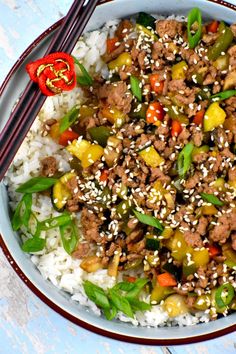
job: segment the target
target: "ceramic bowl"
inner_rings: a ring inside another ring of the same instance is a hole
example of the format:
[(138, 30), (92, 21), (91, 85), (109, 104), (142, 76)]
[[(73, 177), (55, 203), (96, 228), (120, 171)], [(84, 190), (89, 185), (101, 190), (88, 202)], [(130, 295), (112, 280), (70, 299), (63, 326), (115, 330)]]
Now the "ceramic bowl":
[[(1, 182), (0, 187), (0, 231), (1, 235), (0, 242), (2, 249), (13, 268), (28, 287), (48, 305), (63, 316), (76, 324), (92, 331), (112, 338), (136, 343), (162, 345), (169, 345), (189, 343), (214, 338), (236, 330), (236, 313), (209, 323), (205, 323), (188, 327), (143, 328), (122, 322), (116, 321), (109, 322), (103, 318), (98, 317), (76, 302), (72, 302), (68, 294), (59, 290), (49, 282), (44, 280), (31, 261), (29, 256), (22, 252), (20, 246), (20, 237), (12, 231), (9, 215), (8, 199), (6, 187)], [(140, 11), (166, 15), (171, 14), (185, 14), (195, 6), (200, 8), (205, 19), (214, 18), (231, 23), (236, 21), (236, 6), (217, 0), (145, 0), (141, 1), (133, 0), (116, 0), (99, 5), (87, 26), (86, 30), (99, 28), (103, 23), (112, 18), (126, 17)], [(0, 110), (0, 130), (4, 126), (10, 114), (11, 109), (26, 85), (28, 78), (25, 72), (25, 63), (43, 56), (54, 32), (60, 25), (62, 21), (58, 21), (38, 38), (22, 55), (9, 73), (0, 90), (1, 97)]]

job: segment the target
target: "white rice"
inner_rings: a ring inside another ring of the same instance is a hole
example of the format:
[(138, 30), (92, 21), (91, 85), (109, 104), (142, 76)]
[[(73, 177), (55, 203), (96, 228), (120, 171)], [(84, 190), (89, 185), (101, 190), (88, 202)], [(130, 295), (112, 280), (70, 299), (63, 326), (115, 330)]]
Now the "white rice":
[[(84, 101), (82, 90), (76, 87), (73, 91), (68, 92), (48, 98), (47, 99), (32, 127), (17, 154), (11, 167), (10, 168), (6, 177), (6, 182), (8, 186), (11, 207), (14, 209), (19, 200), (21, 195), (15, 191), (18, 186), (34, 176), (38, 175), (40, 171), (40, 160), (47, 156), (53, 155), (58, 162), (60, 171), (65, 172), (71, 169), (68, 163), (69, 154), (50, 138), (41, 136), (42, 126), (43, 122), (52, 118), (59, 119), (71, 108), (76, 104), (81, 105)], [(46, 232), (42, 232), (41, 237), (46, 238), (46, 246), (44, 250), (34, 254), (31, 257), (32, 261), (38, 269), (44, 278), (50, 281), (57, 287), (71, 294), (71, 299), (78, 302), (82, 305), (87, 307), (97, 315), (101, 315), (100, 309), (86, 297), (82, 284), (86, 279), (106, 289), (112, 287), (117, 280), (107, 275), (107, 270), (99, 270), (95, 273), (87, 273), (80, 268), (80, 261), (71, 257), (67, 254), (62, 246), (58, 229), (53, 229)], [(108, 70), (106, 64), (102, 61), (101, 56), (106, 52), (106, 40), (109, 33), (112, 37), (119, 20), (111, 20), (102, 29), (87, 33), (78, 41), (72, 54), (80, 60), (90, 73), (101, 73), (105, 79), (108, 74)], [(149, 326), (151, 327), (177, 325), (184, 326), (209, 321), (208, 316), (200, 312), (194, 316), (190, 314), (185, 314), (177, 317), (170, 320), (167, 313), (163, 310), (161, 305), (154, 305), (150, 311), (142, 312), (137, 312), (134, 319), (130, 319), (122, 313), (118, 312), (117, 317), (120, 321), (129, 322), (136, 326)], [(39, 220), (43, 220), (50, 217), (60, 215), (52, 207), (49, 197), (41, 195), (33, 195), (33, 203), (32, 210), (36, 213)], [(179, 20), (185, 19), (181, 16), (176, 18)], [(77, 218), (79, 224), (79, 216)]]

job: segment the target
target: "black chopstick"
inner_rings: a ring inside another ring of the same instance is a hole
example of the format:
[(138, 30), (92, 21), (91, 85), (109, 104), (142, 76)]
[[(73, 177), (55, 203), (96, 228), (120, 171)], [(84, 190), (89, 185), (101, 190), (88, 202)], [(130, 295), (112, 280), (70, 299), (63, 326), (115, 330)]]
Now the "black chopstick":
[[(0, 180), (2, 179), (23, 140), (31, 126), (35, 118), (46, 98), (46, 96), (42, 95), (36, 84), (30, 82), (27, 86), (26, 89), (21, 97), (19, 102), (9, 119), (0, 136)], [(84, 1), (80, 1), (76, 0), (73, 4), (66, 17), (58, 33), (54, 39), (47, 52), (63, 51), (70, 53), (74, 47), (79, 37), (82, 33), (86, 25), (99, 1), (99, 0), (89, 0), (83, 7)], [(62, 37), (60, 37), (60, 33), (62, 33)]]

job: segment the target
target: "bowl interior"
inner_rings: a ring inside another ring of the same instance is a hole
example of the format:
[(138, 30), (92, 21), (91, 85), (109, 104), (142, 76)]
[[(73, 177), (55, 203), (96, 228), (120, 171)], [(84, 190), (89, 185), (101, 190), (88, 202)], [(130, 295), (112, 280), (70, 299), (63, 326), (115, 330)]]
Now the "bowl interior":
[[(9, 215), (8, 199), (7, 192), (5, 185), (1, 182), (0, 187), (0, 232), (2, 235), (2, 246), (4, 250), (14, 261), (14, 269), (18, 268), (18, 272), (22, 278), (48, 304), (66, 317), (79, 324), (98, 333), (105, 334), (118, 339), (122, 339), (135, 342), (161, 344), (161, 343), (176, 344), (210, 338), (224, 333), (231, 330), (236, 321), (236, 313), (229, 316), (210, 323), (206, 323), (189, 327), (187, 329), (183, 327), (172, 328), (168, 327), (160, 328), (138, 328), (123, 322), (114, 321), (110, 322), (102, 318), (96, 316), (88, 310), (77, 303), (70, 300), (69, 295), (53, 286), (50, 282), (44, 280), (31, 261), (29, 256), (23, 253), (20, 248), (20, 240), (18, 235), (12, 231)], [(128, 0), (118, 0), (98, 6), (92, 18), (86, 28), (86, 30), (96, 29), (103, 25), (106, 21), (112, 18), (128, 17), (128, 16), (141, 11), (165, 15), (176, 14), (187, 14), (188, 11), (195, 6), (200, 8), (205, 19), (210, 18), (216, 18), (231, 23), (235, 21), (235, 9), (218, 4), (214, 2), (202, 0), (192, 0), (191, 2), (187, 0), (148, 0), (144, 1)], [(24, 69), (26, 63), (44, 55), (44, 53), (51, 39), (52, 33), (46, 33), (41, 40), (32, 47), (30, 52), (23, 61), (19, 62), (18, 66), (7, 83), (0, 99), (0, 130), (4, 126), (15, 102), (26, 85), (28, 79)]]

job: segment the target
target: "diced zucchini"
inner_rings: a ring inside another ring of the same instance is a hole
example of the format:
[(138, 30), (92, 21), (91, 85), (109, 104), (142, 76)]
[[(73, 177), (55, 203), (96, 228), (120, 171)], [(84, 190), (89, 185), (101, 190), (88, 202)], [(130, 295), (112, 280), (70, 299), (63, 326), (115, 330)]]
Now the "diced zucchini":
[(67, 200), (71, 198), (71, 193), (67, 187), (66, 184), (71, 178), (76, 176), (76, 174), (74, 173), (69, 172), (69, 173), (64, 174), (54, 185), (52, 189), (52, 193), (51, 197), (52, 203), (54, 207), (57, 211), (63, 211)]
[(155, 251), (158, 250), (159, 250), (160, 246), (160, 242), (157, 235), (147, 234), (145, 238), (146, 242), (146, 249)]
[(104, 126), (101, 126), (97, 127), (92, 127), (88, 129), (88, 131), (92, 139), (97, 142), (97, 143), (103, 147), (105, 147), (108, 139), (111, 134), (111, 129), (108, 127)]
[(169, 287), (164, 287), (160, 286), (158, 282), (157, 281), (151, 293), (150, 301), (154, 304), (158, 304), (168, 296), (171, 294), (175, 293), (174, 292), (173, 288)]
[(155, 25), (156, 19), (152, 16), (151, 15), (144, 12), (140, 12), (138, 15), (136, 22), (141, 25), (147, 28), (149, 27), (153, 29), (155, 29)]

